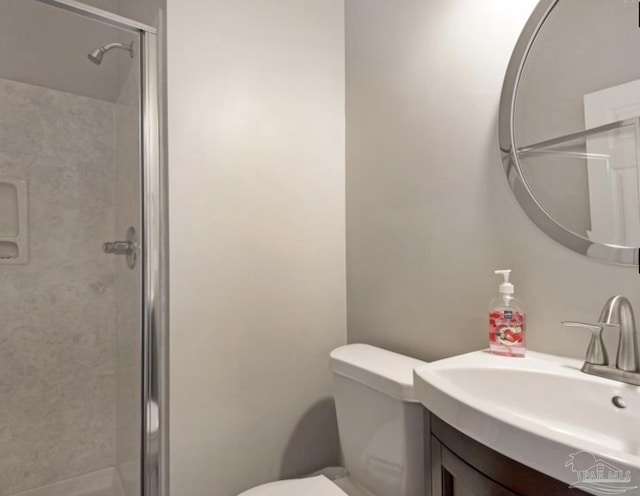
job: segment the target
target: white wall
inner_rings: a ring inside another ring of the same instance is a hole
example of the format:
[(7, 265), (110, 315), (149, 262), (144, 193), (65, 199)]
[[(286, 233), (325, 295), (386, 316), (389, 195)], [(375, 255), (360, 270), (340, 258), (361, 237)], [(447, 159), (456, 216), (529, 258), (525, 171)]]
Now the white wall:
[[(533, 0), (454, 0), (448, 1), (426, 0), (346, 0), (347, 126), (347, 245), (349, 342), (363, 341), (430, 360), (487, 346), (487, 303), (497, 290), (496, 268), (512, 268), (517, 291), (527, 306), (529, 346), (533, 349), (583, 358), (590, 336), (562, 327), (560, 320), (596, 320), (607, 297), (617, 293), (627, 294), (640, 312), (640, 279), (636, 269), (606, 265), (580, 256), (552, 241), (531, 222), (514, 199), (502, 172), (497, 142), (497, 110), (504, 73), (518, 35), (537, 1)], [(611, 355), (615, 354), (616, 331), (608, 331)]]
[(170, 0), (167, 5), (171, 287), (171, 493), (193, 496), (230, 496), (256, 484), (309, 471), (337, 461), (337, 442), (332, 410), (328, 352), (345, 341), (344, 84), (344, 9), (342, 0)]

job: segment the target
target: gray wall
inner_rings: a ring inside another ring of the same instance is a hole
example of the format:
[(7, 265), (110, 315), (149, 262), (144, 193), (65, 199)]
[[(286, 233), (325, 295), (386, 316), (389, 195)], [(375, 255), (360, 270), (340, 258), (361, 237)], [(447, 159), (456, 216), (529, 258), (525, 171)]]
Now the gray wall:
[[(3, 42), (0, 46), (0, 77), (85, 96), (114, 102), (119, 95), (120, 90), (129, 73), (131, 62), (123, 53), (115, 52), (106, 56), (99, 67), (87, 61), (87, 53), (108, 42), (119, 41), (127, 44), (136, 39), (135, 35), (32, 0), (1, 0), (0, 5), (0, 30)], [(92, 0), (82, 2), (154, 26), (159, 23), (159, 11), (165, 5), (163, 0)], [(134, 48), (137, 53), (139, 48), (135, 42)]]
[[(0, 77), (75, 94), (113, 102), (118, 94), (118, 60), (123, 57), (107, 56), (99, 67), (93, 64), (86, 58), (89, 52), (109, 41), (126, 41), (114, 39), (120, 35), (120, 30), (96, 22), (32, 0), (2, 0), (0, 4), (0, 31), (2, 38), (0, 45)], [(115, 0), (103, 0), (105, 4), (115, 4)], [(132, 35), (126, 33), (127, 41), (131, 41)]]
[(29, 180), (29, 213), (30, 259), (27, 265), (0, 265), (0, 433), (0, 494), (5, 495), (115, 465), (115, 314), (114, 259), (104, 255), (100, 249), (101, 243), (114, 237), (115, 215), (115, 183), (114, 156), (115, 106), (111, 103), (2, 79), (0, 85), (0, 176)]
[[(487, 304), (497, 289), (496, 268), (512, 268), (516, 291), (527, 307), (529, 349), (582, 358), (589, 338), (578, 330), (563, 329), (561, 319), (595, 320), (606, 298), (615, 293), (627, 294), (640, 311), (640, 278), (636, 269), (605, 265), (575, 254), (546, 237), (524, 214), (509, 190), (501, 168), (496, 135), (498, 102), (504, 73), (515, 42), (536, 1), (414, 0), (346, 0), (347, 128), (347, 241), (348, 341), (365, 342), (431, 360), (487, 346)], [(609, 342), (615, 339), (615, 331), (609, 331)]]
[(344, 8), (342, 0), (170, 0), (168, 4), (168, 51), (171, 320), (171, 494), (195, 496), (232, 496), (256, 484), (307, 473), (338, 461), (337, 438), (328, 365), (328, 351), (346, 341), (344, 171)]

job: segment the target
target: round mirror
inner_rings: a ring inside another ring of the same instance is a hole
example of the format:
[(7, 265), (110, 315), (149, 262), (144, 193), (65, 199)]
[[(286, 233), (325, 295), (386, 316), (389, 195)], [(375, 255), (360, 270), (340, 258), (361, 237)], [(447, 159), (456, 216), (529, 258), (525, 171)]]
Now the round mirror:
[(640, 36), (638, 2), (629, 0), (541, 0), (520, 36), (506, 74), (500, 103), (499, 136), (504, 168), (511, 188), (526, 213), (549, 236), (573, 250), (599, 260), (626, 265), (637, 265), (640, 245), (640, 76)]

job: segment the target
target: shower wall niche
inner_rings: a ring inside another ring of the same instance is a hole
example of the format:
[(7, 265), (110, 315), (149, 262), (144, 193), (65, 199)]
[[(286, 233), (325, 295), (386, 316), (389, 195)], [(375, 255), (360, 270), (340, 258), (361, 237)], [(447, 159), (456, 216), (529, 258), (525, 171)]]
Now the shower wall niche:
[(28, 186), (26, 180), (4, 178), (0, 177), (0, 264), (26, 264), (28, 260)]

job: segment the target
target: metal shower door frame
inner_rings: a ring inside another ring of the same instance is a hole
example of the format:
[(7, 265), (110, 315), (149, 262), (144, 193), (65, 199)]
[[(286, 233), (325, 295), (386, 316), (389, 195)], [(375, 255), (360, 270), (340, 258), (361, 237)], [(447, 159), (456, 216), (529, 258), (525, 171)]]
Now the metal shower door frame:
[(142, 207), (141, 251), (142, 291), (142, 423), (141, 450), (141, 496), (169, 496), (168, 405), (168, 245), (167, 240), (168, 228), (166, 204), (167, 192), (165, 159), (162, 147), (160, 118), (161, 114), (159, 41), (157, 28), (72, 0), (36, 0), (42, 3), (139, 35), (141, 51), (141, 96), (140, 115)]

